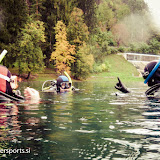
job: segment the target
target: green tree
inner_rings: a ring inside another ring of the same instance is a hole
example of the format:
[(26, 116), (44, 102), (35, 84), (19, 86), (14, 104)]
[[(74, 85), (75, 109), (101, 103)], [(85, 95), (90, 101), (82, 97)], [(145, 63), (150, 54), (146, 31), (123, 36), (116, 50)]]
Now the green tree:
[(157, 54), (159, 54), (160, 50), (160, 40), (159, 42), (156, 38), (152, 38), (154, 39), (150, 40), (149, 44), (150, 48), (150, 53)]
[(68, 27), (67, 28), (68, 38), (71, 43), (72, 44), (73, 44), (77, 47), (81, 46), (85, 40), (85, 42), (88, 40), (89, 34), (88, 28), (86, 24), (84, 22), (83, 12), (82, 10), (78, 8), (74, 8), (70, 16), (69, 23)]
[(0, 8), (1, 12), (0, 17), (0, 48), (4, 49), (5, 48), (12, 54), (7, 54), (5, 60), (5, 65), (8, 66), (14, 62), (15, 62), (16, 58), (14, 55), (13, 48), (16, 45), (14, 45), (17, 40), (17, 37), (21, 30), (21, 28), (23, 28), (27, 20), (28, 15), (27, 14), (26, 4), (24, 0), (1, 0), (0, 3)]
[(24, 28), (22, 29), (20, 37), (18, 42), (19, 50), (17, 54), (17, 61), (19, 69), (19, 74), (27, 72), (28, 74), (27, 78), (29, 78), (31, 72), (36, 71), (40, 71), (44, 69), (43, 56), (43, 54), (41, 48), (41, 43), (46, 41), (45, 40), (44, 29), (45, 29), (42, 22), (38, 20), (37, 21), (33, 21), (31, 18), (26, 24)]
[(88, 26), (89, 30), (89, 32), (93, 32), (96, 27), (96, 18), (95, 13), (97, 5), (95, 0), (77, 0), (78, 3), (77, 8), (83, 9), (81, 10), (83, 11), (85, 16), (84, 17), (84, 23)]
[(121, 2), (123, 1), (119, 0), (113, 0), (115, 1), (107, 0), (103, 0), (98, 6), (96, 11), (96, 15), (98, 23), (98, 27), (99, 27), (103, 30), (101, 31), (106, 31), (107, 29), (107, 31), (111, 30), (114, 25), (124, 17), (130, 13), (130, 11), (127, 5)]
[(100, 27), (102, 31), (110, 30), (110, 29), (113, 25), (115, 22), (114, 16), (114, 12), (112, 12), (112, 10), (109, 6), (108, 2), (104, 1), (105, 2), (100, 3), (96, 11), (97, 23), (98, 21), (98, 27)]
[(49, 60), (53, 60), (55, 61), (56, 69), (57, 67), (57, 72), (60, 73), (64, 71), (68, 72), (69, 74), (70, 72), (70, 67), (73, 62), (74, 62), (74, 58), (73, 56), (75, 53), (75, 46), (70, 44), (69, 43), (67, 40), (66, 26), (62, 21), (58, 21), (56, 26), (55, 29), (56, 37), (55, 50), (51, 55), (51, 59)]
[(90, 74), (93, 70), (94, 58), (92, 54), (91, 53), (90, 48), (85, 44), (87, 43), (83, 43), (83, 45), (81, 45), (80, 49), (77, 51), (76, 56), (76, 60), (74, 64), (74, 67), (72, 69), (72, 73), (75, 79), (84, 79), (88, 78)]
[(107, 55), (111, 54), (112, 53), (116, 53), (116, 50), (114, 50), (114, 47), (117, 45), (114, 39), (114, 37), (111, 31), (103, 31), (99, 28), (97, 28), (97, 33), (91, 36), (90, 37), (90, 42), (89, 42), (92, 54), (94, 55), (94, 59), (96, 63), (103, 63)]
[(131, 0), (122, 0), (123, 3), (127, 4), (127, 5), (130, 9), (132, 14), (133, 13), (139, 14), (140, 12), (140, 15), (143, 11), (144, 12), (148, 10), (148, 7), (144, 0), (133, 0), (135, 1)]
[(33, 15), (31, 16), (38, 20), (40, 20), (41, 16), (41, 12), (40, 12), (43, 7), (43, 2), (44, 4), (45, 0), (26, 0), (26, 7), (28, 15)]
[(72, 70), (71, 70), (74, 77), (74, 78), (79, 79), (84, 79), (90, 75), (88, 74), (92, 71), (93, 61), (94, 63), (93, 56), (90, 52), (90, 50), (87, 44), (85, 43), (87, 42), (89, 37), (89, 33), (87, 25), (84, 22), (84, 17), (83, 12), (82, 10), (78, 8), (74, 8), (71, 14), (68, 27), (68, 35), (70, 43), (76, 46), (76, 54), (74, 55), (75, 57), (75, 61), (72, 65)]
[(114, 16), (117, 20), (117, 22), (122, 20), (123, 18), (127, 16), (131, 13), (130, 9), (127, 4), (123, 3), (123, 1), (121, 0), (114, 0), (114, 3), (112, 7), (111, 6), (113, 13), (114, 11)]
[(75, 6), (77, 5), (77, 1), (76, 3), (77, 0), (54, 0), (54, 8), (56, 9), (57, 17), (58, 22), (59, 20), (63, 20), (63, 22), (67, 25), (69, 20), (70, 14)]

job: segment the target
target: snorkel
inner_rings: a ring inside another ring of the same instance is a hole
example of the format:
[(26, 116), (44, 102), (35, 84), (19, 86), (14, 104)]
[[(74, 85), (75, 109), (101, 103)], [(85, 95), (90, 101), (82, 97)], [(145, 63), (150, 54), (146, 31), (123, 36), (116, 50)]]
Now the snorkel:
[(144, 82), (146, 84), (150, 79), (158, 68), (160, 64), (160, 60), (159, 60), (150, 73), (147, 77)]
[(67, 77), (69, 79), (69, 83), (71, 83), (71, 85), (70, 89), (73, 90), (74, 88), (72, 85), (72, 81), (70, 76), (69, 75), (65, 70), (64, 73)]
[(72, 81), (70, 76), (69, 75), (65, 70), (64, 73), (67, 77), (69, 81), (71, 84), (72, 86)]
[(4, 49), (0, 55), (0, 64), (1, 62), (7, 53), (7, 50)]

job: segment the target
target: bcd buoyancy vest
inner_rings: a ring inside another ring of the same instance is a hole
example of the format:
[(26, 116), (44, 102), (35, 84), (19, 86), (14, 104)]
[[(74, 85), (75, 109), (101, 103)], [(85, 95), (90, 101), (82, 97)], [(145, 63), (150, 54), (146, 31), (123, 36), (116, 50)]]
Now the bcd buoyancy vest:
[(0, 65), (0, 91), (1, 91), (10, 95), (12, 95), (12, 89), (10, 83), (11, 74), (9, 70), (4, 66)]

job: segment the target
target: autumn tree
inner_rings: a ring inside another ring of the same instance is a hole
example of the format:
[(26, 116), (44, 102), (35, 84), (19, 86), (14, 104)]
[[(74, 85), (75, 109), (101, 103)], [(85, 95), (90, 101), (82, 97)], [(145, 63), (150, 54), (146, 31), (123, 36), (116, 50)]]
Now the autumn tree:
[(46, 66), (48, 67), (50, 63), (49, 58), (50, 60), (51, 54), (54, 50), (54, 45), (56, 41), (55, 38), (55, 32), (54, 28), (58, 21), (62, 20), (65, 25), (68, 25), (69, 17), (70, 19), (70, 14), (75, 6), (77, 5), (77, 0), (39, 0), (44, 2), (39, 5), (39, 13), (41, 14), (41, 18), (44, 23), (45, 27), (46, 42), (44, 46), (43, 47), (43, 52), (46, 56), (45, 61)]
[(70, 73), (71, 65), (74, 61), (75, 59), (73, 55), (75, 55), (75, 46), (70, 44), (69, 43), (67, 40), (66, 26), (62, 21), (58, 21), (55, 28), (55, 33), (56, 33), (55, 37), (56, 41), (55, 46), (55, 50), (56, 51), (52, 52), (50, 60), (54, 60), (55, 62), (56, 68), (58, 73), (60, 73), (64, 71), (64, 70), (69, 73)]

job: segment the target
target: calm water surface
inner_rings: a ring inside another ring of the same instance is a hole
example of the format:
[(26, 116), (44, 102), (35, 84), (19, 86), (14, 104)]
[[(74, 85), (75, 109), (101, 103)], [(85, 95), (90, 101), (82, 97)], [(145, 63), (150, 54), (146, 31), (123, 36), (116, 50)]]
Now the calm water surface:
[[(1, 159), (44, 160), (83, 160), (87, 159), (100, 160), (105, 160), (114, 159), (112, 160), (135, 159), (143, 160), (150, 159), (160, 159), (160, 104), (156, 101), (150, 101), (145, 98), (144, 93), (147, 88), (143, 83), (138, 82), (128, 85), (132, 91), (132, 94), (115, 96), (114, 84), (106, 82), (75, 82), (73, 85), (81, 90), (71, 93), (54, 94), (44, 93), (40, 93), (42, 99), (39, 104), (27, 103), (12, 105), (14, 104), (1, 104), (0, 107), (0, 155)], [(30, 83), (21, 83), (20, 86), (22, 91), (27, 86), (33, 87), (40, 91), (43, 82), (34, 82)], [(11, 154), (6, 153), (10, 149)]]

